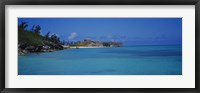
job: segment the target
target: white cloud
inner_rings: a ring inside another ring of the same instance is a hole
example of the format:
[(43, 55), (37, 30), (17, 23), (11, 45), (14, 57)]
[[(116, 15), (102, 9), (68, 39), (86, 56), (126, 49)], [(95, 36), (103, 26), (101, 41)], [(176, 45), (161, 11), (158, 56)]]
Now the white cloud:
[(68, 37), (68, 39), (73, 39), (77, 37), (77, 33), (76, 32), (72, 32)]

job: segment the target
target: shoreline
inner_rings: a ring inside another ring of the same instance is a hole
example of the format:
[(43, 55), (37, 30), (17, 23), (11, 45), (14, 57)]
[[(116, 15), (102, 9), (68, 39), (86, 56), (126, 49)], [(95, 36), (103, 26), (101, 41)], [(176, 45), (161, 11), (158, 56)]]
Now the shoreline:
[(69, 48), (74, 49), (85, 48), (111, 48), (109, 47), (86, 47), (83, 46), (79, 47), (71, 47)]
[(42, 53), (53, 52), (61, 50), (75, 49), (82, 49), (80, 48), (85, 49), (83, 48), (87, 49), (91, 49), (94, 48), (92, 49), (97, 48), (116, 48), (114, 47), (106, 47), (102, 46), (98, 47), (90, 46), (82, 46), (80, 47), (75, 46), (71, 47), (65, 47), (62, 49), (52, 49), (44, 51), (43, 49), (43, 51), (35, 52), (31, 52), (26, 49), (22, 50), (18, 50), (18, 55), (21, 56), (25, 56), (26, 54), (37, 53)]

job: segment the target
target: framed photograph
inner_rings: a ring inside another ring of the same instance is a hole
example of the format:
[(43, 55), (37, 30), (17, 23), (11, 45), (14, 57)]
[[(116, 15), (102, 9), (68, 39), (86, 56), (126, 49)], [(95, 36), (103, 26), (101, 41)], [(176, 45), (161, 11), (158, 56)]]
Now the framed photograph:
[(163, 93), (195, 93), (200, 92), (199, 87), (199, 68), (200, 68), (198, 55), (199, 53), (199, 40), (200, 4), (199, 0), (132, 0), (127, 0), (123, 1), (115, 0), (56, 0), (27, 1), (23, 0), (11, 0), (7, 1), (1, 1), (1, 19), (0, 23), (1, 31), (1, 66), (0, 87), (2, 93), (31, 93), (35, 92), (46, 93), (61, 93), (65, 92), (69, 93), (80, 92), (105, 92), (109, 93), (116, 92), (125, 93), (123, 92), (148, 93), (160, 92)]

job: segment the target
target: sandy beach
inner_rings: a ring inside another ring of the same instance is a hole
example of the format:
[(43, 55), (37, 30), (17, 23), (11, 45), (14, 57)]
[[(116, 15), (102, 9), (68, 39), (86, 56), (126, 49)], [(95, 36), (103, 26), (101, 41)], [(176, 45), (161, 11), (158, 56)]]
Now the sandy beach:
[(80, 47), (69, 47), (72, 48), (107, 48), (102, 46), (103, 47), (86, 47), (82, 46)]

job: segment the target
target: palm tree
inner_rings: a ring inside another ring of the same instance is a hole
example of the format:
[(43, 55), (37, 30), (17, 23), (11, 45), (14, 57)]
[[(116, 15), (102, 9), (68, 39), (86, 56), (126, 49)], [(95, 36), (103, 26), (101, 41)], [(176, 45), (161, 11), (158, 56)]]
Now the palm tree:
[(35, 33), (40, 34), (41, 32), (41, 28), (38, 24), (36, 27), (35, 25), (34, 31)]
[(28, 27), (28, 25), (27, 23), (29, 22), (21, 22), (21, 24), (19, 26), (21, 29), (26, 30), (24, 29)]
[(60, 41), (60, 39), (57, 34), (53, 34), (52, 36), (51, 34), (51, 39), (54, 43), (58, 44)]
[(50, 32), (48, 32), (45, 36), (46, 39), (49, 39)]

